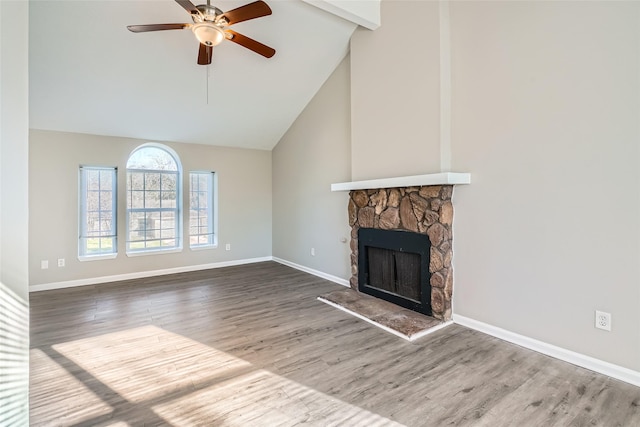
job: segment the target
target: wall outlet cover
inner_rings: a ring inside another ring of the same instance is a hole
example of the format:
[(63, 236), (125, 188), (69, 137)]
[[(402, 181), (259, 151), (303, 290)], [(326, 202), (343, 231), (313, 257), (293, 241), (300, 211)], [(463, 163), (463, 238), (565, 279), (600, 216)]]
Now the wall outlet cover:
[(606, 312), (596, 310), (595, 315), (595, 327), (602, 330), (611, 331), (611, 314)]

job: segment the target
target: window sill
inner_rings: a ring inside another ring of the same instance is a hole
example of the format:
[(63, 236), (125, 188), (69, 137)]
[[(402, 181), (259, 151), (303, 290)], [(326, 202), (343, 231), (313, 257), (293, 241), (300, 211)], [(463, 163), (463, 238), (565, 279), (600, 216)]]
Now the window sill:
[(117, 253), (112, 253), (114, 254), (110, 254), (92, 255), (78, 256), (78, 260), (82, 262), (89, 261), (95, 261), (109, 259), (114, 259), (117, 257)]
[(126, 252), (127, 257), (134, 257), (143, 256), (156, 255), (174, 253), (178, 253), (182, 252), (183, 248), (181, 246), (180, 248), (149, 250), (134, 251), (130, 252)]
[(218, 247), (217, 243), (215, 244), (204, 245), (190, 246), (190, 250), (193, 251), (198, 251), (211, 249), (215, 249)]

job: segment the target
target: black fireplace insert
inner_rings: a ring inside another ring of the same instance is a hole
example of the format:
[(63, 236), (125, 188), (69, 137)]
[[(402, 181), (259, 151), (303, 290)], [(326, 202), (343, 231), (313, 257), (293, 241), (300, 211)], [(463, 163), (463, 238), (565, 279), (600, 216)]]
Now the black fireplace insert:
[(429, 267), (431, 246), (429, 236), (405, 230), (387, 230), (368, 228), (359, 228), (358, 233), (358, 287), (359, 291), (388, 301), (400, 306), (431, 316), (431, 292)]

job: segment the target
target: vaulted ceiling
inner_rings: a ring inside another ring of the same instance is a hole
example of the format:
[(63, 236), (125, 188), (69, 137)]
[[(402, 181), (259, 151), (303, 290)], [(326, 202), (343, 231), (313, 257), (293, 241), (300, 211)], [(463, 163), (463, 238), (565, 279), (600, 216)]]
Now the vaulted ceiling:
[[(313, 5), (299, 0), (267, 0), (274, 14), (234, 25), (234, 30), (274, 48), (278, 53), (269, 60), (227, 40), (214, 49), (212, 64), (208, 66), (197, 65), (198, 42), (191, 31), (185, 30), (133, 33), (126, 30), (126, 25), (139, 24), (191, 22), (189, 14), (173, 0), (120, 1), (108, 0), (62, 1), (30, 1), (30, 128), (138, 138), (157, 141), (173, 141), (271, 150), (349, 50), (349, 38), (363, 17), (346, 10), (330, 0)], [(219, 0), (211, 3), (225, 12), (251, 1)]]

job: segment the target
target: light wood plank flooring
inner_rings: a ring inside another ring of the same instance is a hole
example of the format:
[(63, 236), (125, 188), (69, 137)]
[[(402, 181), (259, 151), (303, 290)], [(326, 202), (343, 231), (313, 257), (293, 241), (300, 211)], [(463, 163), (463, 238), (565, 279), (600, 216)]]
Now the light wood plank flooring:
[(499, 340), (455, 324), (411, 343), (316, 300), (316, 296), (341, 288), (337, 285), (273, 262), (256, 264), (31, 294), (31, 423), (35, 426), (290, 426), (302, 424), (325, 426), (640, 426), (640, 389)]

